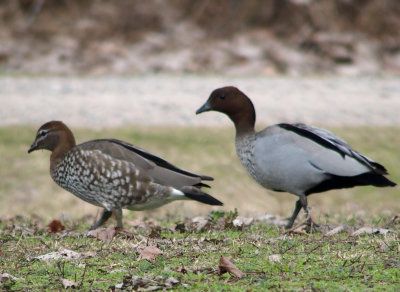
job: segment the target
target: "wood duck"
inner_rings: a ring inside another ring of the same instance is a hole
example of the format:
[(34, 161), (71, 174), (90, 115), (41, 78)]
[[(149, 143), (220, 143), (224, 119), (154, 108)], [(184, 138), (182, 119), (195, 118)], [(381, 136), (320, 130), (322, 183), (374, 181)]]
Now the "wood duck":
[(268, 189), (280, 192), (288, 192), (300, 197), (286, 227), (291, 228), (302, 207), (307, 214), (309, 226), (313, 224), (307, 208), (307, 195), (335, 189), (348, 188), (356, 186), (372, 185), (378, 187), (395, 186), (396, 184), (383, 176), (388, 174), (384, 166), (353, 150), (347, 143), (330, 132), (326, 130), (302, 124), (293, 124), (283, 123), (270, 126), (256, 133), (254, 128), (256, 119), (255, 109), (252, 102), (245, 94), (235, 87), (230, 86), (214, 90), (204, 105), (197, 110), (196, 114), (208, 111), (216, 111), (226, 114), (234, 123), (236, 130), (235, 144), (238, 157), (249, 173), (259, 184)]
[(117, 227), (122, 227), (122, 209), (137, 210), (143, 210), (157, 208), (175, 200), (195, 200), (202, 203), (212, 205), (224, 205), (220, 201), (199, 189), (208, 186), (201, 181), (212, 181), (212, 177), (200, 175), (180, 169), (159, 157), (133, 145), (116, 139), (97, 139), (76, 145), (73, 133), (65, 124), (59, 121), (50, 121), (41, 126), (37, 132), (35, 139), (27, 153), (41, 149), (46, 149), (52, 152), (50, 159), (50, 173), (53, 180), (60, 186), (88, 203), (104, 208), (101, 218), (90, 228), (94, 229), (104, 224), (113, 213), (117, 221)]

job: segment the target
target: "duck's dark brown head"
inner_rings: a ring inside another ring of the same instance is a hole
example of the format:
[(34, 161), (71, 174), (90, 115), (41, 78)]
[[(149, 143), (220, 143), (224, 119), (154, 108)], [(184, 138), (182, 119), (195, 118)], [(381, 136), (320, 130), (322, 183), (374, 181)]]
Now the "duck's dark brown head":
[(234, 123), (238, 134), (247, 133), (245, 132), (254, 131), (254, 127), (256, 118), (255, 111), (253, 104), (249, 98), (241, 91), (238, 88), (231, 86), (216, 89), (212, 92), (206, 103), (197, 110), (196, 114), (209, 111), (215, 111), (223, 113), (227, 115)]
[(51, 121), (42, 125), (37, 132), (36, 137), (34, 141), (30, 147), (28, 153), (41, 149), (45, 149), (53, 152), (55, 150), (61, 148), (66, 151), (75, 146), (75, 140), (73, 135), (71, 131), (63, 122), (59, 121)]

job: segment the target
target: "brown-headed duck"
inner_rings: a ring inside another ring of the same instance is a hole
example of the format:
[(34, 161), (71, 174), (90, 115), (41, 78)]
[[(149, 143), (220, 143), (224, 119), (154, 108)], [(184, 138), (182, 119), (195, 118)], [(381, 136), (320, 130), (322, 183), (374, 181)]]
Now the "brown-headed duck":
[(213, 180), (212, 177), (200, 175), (180, 169), (159, 157), (133, 145), (116, 139), (101, 139), (89, 141), (76, 146), (72, 131), (61, 121), (51, 121), (41, 126), (37, 132), (35, 139), (27, 153), (41, 149), (46, 149), (52, 152), (50, 159), (50, 174), (54, 181), (60, 186), (86, 202), (104, 208), (101, 218), (90, 229), (94, 229), (104, 224), (113, 213), (117, 221), (117, 226), (122, 228), (122, 209), (137, 210), (143, 210), (156, 208), (173, 201), (190, 199), (210, 205), (223, 205), (220, 201), (203, 192), (200, 188), (207, 185), (201, 182)]
[(268, 189), (280, 192), (289, 192), (299, 197), (286, 228), (291, 228), (302, 207), (307, 215), (309, 225), (313, 224), (307, 205), (307, 195), (327, 191), (333, 189), (350, 188), (356, 186), (372, 185), (378, 187), (394, 186), (397, 184), (387, 179), (384, 175), (388, 174), (384, 166), (355, 151), (344, 141), (329, 131), (299, 123), (295, 124), (282, 123), (270, 126), (258, 132), (254, 129), (256, 118), (255, 109), (250, 99), (241, 91), (235, 87), (229, 86), (214, 90), (204, 105), (197, 110), (196, 114), (209, 111), (216, 111), (226, 114), (234, 123), (236, 130), (235, 144), (238, 157), (249, 173), (259, 184)]

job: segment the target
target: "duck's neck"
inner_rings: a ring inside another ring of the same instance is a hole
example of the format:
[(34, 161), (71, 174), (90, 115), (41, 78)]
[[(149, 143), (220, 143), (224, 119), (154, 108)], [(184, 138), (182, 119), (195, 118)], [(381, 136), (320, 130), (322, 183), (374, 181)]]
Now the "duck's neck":
[(254, 125), (236, 124), (236, 136), (235, 141), (236, 151), (240, 161), (247, 169), (251, 175), (255, 174), (254, 170), (254, 166), (253, 162), (254, 162), (253, 156), (256, 138), (255, 130), (254, 129)]
[(255, 133), (255, 128), (254, 130), (255, 122), (255, 118), (247, 116), (248, 115), (239, 115), (241, 114), (234, 116), (236, 115), (230, 116), (230, 117), (234, 124), (236, 129), (236, 138), (240, 137), (250, 135)]
[(63, 160), (67, 154), (76, 144), (73, 135), (63, 135), (59, 137), (59, 142), (55, 148), (54, 148), (50, 157), (50, 171), (52, 172), (56, 167), (59, 163), (59, 162)]

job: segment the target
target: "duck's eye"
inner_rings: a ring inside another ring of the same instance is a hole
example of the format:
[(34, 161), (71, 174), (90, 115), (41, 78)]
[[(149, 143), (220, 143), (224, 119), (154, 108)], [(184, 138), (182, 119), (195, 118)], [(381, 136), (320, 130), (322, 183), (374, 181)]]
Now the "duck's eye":
[(224, 98), (225, 100), (225, 95), (223, 94), (222, 94), (218, 97), (223, 100)]
[(42, 130), (38, 132), (38, 136), (42, 136), (41, 137), (45, 136), (48, 132), (47, 130)]

